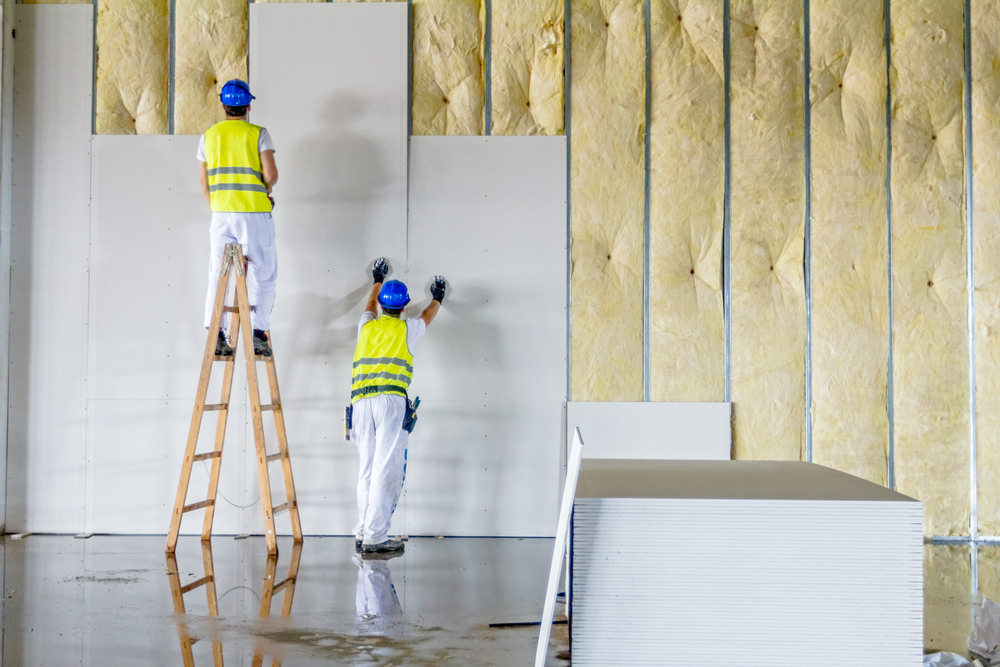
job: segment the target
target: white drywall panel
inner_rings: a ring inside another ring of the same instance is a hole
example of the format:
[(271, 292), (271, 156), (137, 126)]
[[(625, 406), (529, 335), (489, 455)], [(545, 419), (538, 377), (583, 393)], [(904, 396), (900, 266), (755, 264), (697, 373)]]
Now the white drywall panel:
[(411, 144), (409, 243), (410, 264), (407, 279), (413, 301), (409, 311), (415, 317), (429, 301), (428, 285), (433, 274), (445, 275), (451, 288), (425, 339), (415, 346), (414, 378), (410, 394), (422, 396), (420, 420), (409, 444), (406, 531), (413, 534), (504, 535), (550, 535), (554, 532), (559, 492), (563, 407), (566, 383), (566, 145), (563, 137), (412, 137)]
[(310, 533), (348, 534), (356, 517), (355, 496), (357, 457), (354, 445), (343, 440), (343, 410), (349, 399), (350, 377), (357, 323), (372, 278), (366, 267), (373, 257), (385, 255), (398, 271), (405, 267), (407, 118), (407, 8), (405, 4), (324, 3), (320, 4), (251, 4), (250, 9), (250, 85), (255, 96), (249, 120), (267, 127), (275, 142), (279, 180), (274, 190), (279, 268), (272, 332), (303, 531)]
[(731, 452), (731, 404), (723, 402), (568, 402), (566, 416), (566, 433), (571, 434), (575, 428), (579, 428), (586, 444), (583, 458), (646, 459), (680, 459), (729, 460)]
[(34, 6), (16, 5), (14, 52), (13, 170), (12, 197), (11, 336), (7, 488), (7, 530), (16, 531), (74, 532), (82, 527), (84, 514), (84, 471), (86, 440), (87, 299), (90, 184), (91, 88), (93, 73), (93, 6)]

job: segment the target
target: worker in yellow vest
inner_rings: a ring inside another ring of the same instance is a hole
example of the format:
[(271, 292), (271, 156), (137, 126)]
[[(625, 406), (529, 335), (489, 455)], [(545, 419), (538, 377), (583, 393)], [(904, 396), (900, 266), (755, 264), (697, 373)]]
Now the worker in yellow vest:
[[(405, 283), (396, 280), (384, 281), (390, 267), (384, 258), (377, 258), (372, 265), (373, 284), (360, 320), (352, 373), (351, 436), (359, 452), (359, 469), (357, 489), (358, 519), (355, 529), (355, 549), (363, 554), (385, 554), (403, 551), (403, 542), (388, 537), (392, 515), (403, 486), (408, 434), (413, 422), (408, 403), (407, 390), (413, 375), (412, 345), (424, 335), (426, 329), (437, 313), (446, 293), (446, 281), (440, 276), (435, 276), (430, 289), (432, 299), (418, 318), (404, 319), (402, 314), (410, 299)], [(377, 306), (382, 308), (382, 315), (378, 317)]]
[[(247, 288), (251, 311), (255, 355), (270, 356), (271, 350), (266, 334), (274, 301), (277, 266), (271, 192), (278, 178), (272, 139), (265, 128), (246, 122), (251, 102), (254, 98), (244, 80), (232, 79), (221, 88), (220, 99), (227, 119), (210, 127), (200, 139), (197, 155), (201, 171), (201, 184), (205, 199), (211, 209), (209, 277), (205, 309), (205, 328), (210, 325), (224, 248), (228, 243), (239, 243), (248, 262)], [(234, 354), (227, 335), (229, 317), (224, 316), (215, 351), (216, 355), (228, 356)]]

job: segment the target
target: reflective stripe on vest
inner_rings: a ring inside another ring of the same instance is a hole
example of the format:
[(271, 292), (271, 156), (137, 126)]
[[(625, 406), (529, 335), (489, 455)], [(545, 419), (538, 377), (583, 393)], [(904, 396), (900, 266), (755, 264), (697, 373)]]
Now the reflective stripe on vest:
[(212, 211), (237, 212), (270, 212), (272, 208), (264, 182), (258, 144), (261, 128), (242, 120), (227, 120), (216, 124), (205, 132), (205, 151), (211, 206)]
[(396, 317), (384, 316), (368, 322), (362, 326), (355, 352), (352, 376), (352, 388), (351, 397), (352, 403), (363, 398), (384, 394), (405, 396), (413, 374), (413, 358), (408, 349), (406, 336), (407, 330), (406, 322)]

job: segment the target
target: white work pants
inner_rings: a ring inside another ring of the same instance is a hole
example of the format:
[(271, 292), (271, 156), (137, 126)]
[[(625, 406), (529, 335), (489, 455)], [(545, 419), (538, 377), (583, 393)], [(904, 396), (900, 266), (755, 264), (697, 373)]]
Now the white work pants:
[[(270, 326), (270, 315), (273, 308), (277, 270), (277, 260), (274, 223), (270, 213), (213, 212), (210, 228), (210, 245), (208, 287), (205, 308), (205, 328), (210, 326), (225, 246), (230, 243), (239, 243), (248, 262), (247, 277), (248, 300), (252, 307), (251, 324), (254, 329), (268, 330)], [(228, 332), (229, 317), (223, 314), (222, 328)]]
[(405, 410), (405, 400), (402, 396), (382, 394), (362, 399), (353, 404), (351, 436), (357, 447), (359, 455), (359, 469), (357, 489), (358, 521), (354, 530), (355, 536), (362, 539), (365, 544), (379, 544), (388, 538), (392, 515), (402, 489), (405, 474), (406, 452), (408, 433), (401, 428)]
[(359, 568), (356, 587), (356, 611), (359, 616), (369, 619), (374, 616), (399, 616), (402, 612), (401, 607), (391, 579), (391, 574), (386, 562), (381, 560), (367, 560), (356, 554), (353, 559)]

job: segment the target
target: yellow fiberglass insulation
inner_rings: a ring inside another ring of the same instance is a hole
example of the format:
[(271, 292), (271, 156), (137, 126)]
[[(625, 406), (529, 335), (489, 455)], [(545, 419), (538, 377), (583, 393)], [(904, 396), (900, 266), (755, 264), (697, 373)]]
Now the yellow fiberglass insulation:
[(97, 32), (96, 130), (98, 134), (166, 134), (168, 126), (169, 27), (169, 0), (102, 0), (98, 5)]

